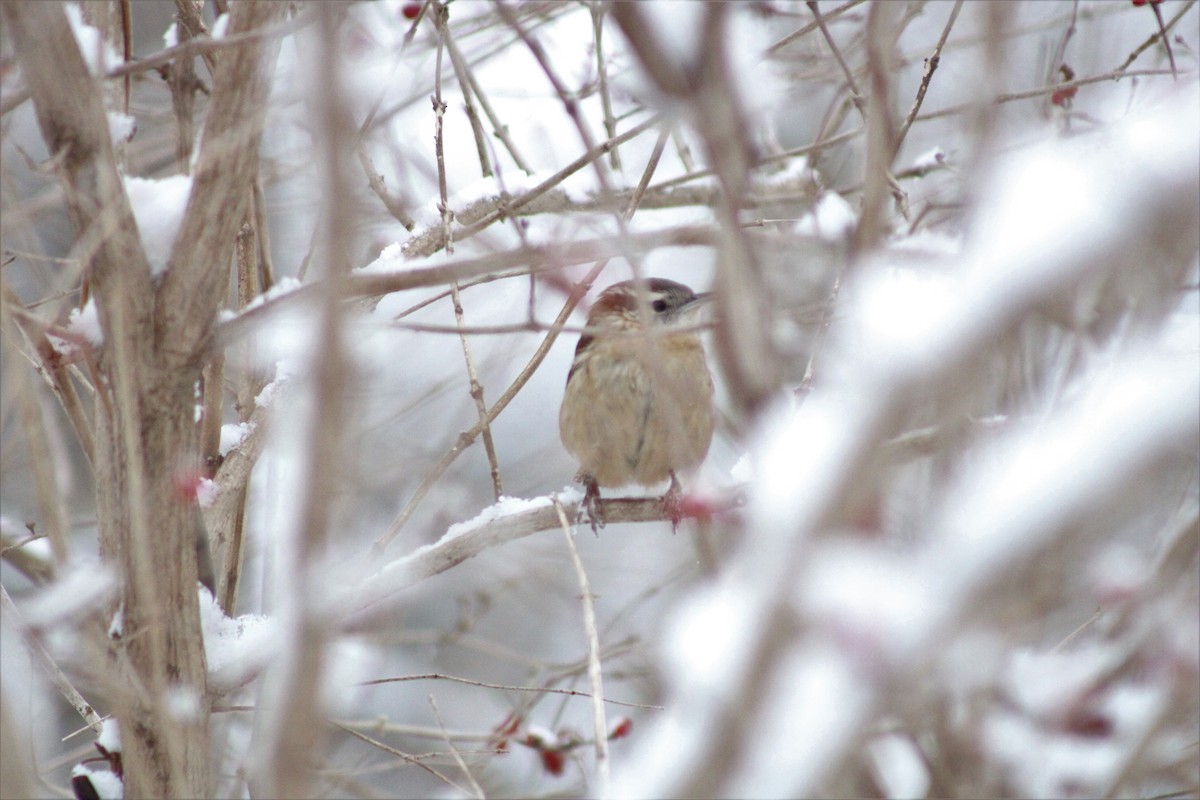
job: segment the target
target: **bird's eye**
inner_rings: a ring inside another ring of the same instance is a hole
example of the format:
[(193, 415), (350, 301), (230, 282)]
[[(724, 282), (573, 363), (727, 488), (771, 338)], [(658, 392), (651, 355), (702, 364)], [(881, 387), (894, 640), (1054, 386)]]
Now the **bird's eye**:
[(666, 300), (660, 298), (653, 301), (651, 305), (654, 312), (658, 313), (662, 313), (667, 310), (668, 304)]

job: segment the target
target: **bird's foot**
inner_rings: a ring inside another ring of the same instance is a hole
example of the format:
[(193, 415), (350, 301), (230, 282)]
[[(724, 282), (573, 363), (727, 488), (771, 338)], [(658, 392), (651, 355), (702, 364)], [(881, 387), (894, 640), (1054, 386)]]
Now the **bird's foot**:
[(662, 504), (665, 512), (671, 520), (673, 534), (677, 533), (680, 521), (685, 517), (685, 499), (682, 493), (680, 484), (673, 470), (670, 474), (670, 486), (662, 498)]
[(585, 493), (581, 505), (581, 509), (586, 511), (593, 532), (598, 535), (598, 529), (605, 526), (605, 521), (600, 506), (599, 487), (595, 479), (588, 475), (582, 475), (578, 477), (585, 486)]

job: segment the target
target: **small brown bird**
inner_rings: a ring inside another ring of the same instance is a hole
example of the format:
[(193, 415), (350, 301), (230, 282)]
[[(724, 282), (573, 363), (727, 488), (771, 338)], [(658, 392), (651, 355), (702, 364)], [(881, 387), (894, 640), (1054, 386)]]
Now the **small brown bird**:
[(560, 436), (565, 447), (582, 465), (576, 477), (586, 488), (584, 501), (594, 528), (603, 522), (598, 515), (599, 486), (614, 487), (630, 484), (649, 486), (670, 478), (671, 486), (663, 500), (677, 524), (675, 504), (679, 489), (676, 472), (699, 466), (708, 452), (714, 428), (713, 383), (696, 325), (695, 313), (710, 296), (698, 295), (682, 283), (654, 277), (643, 282), (623, 281), (604, 289), (589, 313), (586, 332), (579, 338), (559, 416)]

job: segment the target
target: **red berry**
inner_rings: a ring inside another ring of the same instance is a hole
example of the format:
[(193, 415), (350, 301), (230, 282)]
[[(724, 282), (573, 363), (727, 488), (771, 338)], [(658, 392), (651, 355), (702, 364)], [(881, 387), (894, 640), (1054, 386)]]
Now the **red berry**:
[(1065, 722), (1065, 727), (1067, 731), (1078, 736), (1089, 738), (1100, 738), (1112, 735), (1115, 727), (1112, 719), (1097, 711), (1077, 710), (1069, 715)]
[(176, 501), (187, 504), (196, 502), (203, 475), (199, 471), (191, 470), (181, 470), (176, 472), (173, 479), (173, 487)]
[(1058, 106), (1064, 106), (1068, 105), (1070, 100), (1074, 98), (1078, 91), (1078, 87), (1068, 87), (1070, 88), (1056, 90), (1051, 97), (1051, 104)]
[(632, 719), (627, 718), (621, 718), (613, 728), (609, 735), (610, 740), (622, 738), (629, 735), (632, 729)]
[(544, 769), (552, 775), (561, 775), (564, 769), (565, 759), (562, 753), (558, 751), (548, 750), (541, 750), (540, 754)]
[(405, 18), (411, 20), (416, 19), (420, 12), (422, 7), (422, 3), (416, 2), (409, 2), (404, 4), (401, 10), (402, 13)]

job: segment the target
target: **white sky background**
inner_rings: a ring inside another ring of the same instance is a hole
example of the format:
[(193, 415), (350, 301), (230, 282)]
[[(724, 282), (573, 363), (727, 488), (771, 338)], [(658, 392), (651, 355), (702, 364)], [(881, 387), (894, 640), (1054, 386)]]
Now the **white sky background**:
[[(1110, 584), (1137, 593), (1159, 554), (1175, 508), (1195, 506), (1200, 314), (1196, 290), (1178, 296), (1174, 311), (1124, 319), (1121, 332), (1094, 345), (1062, 328), (1049, 333), (1036, 389), (1003, 405), (997, 430), (952, 464), (913, 466), (881, 501), (883, 536), (876, 541), (821, 530), (821, 510), (897, 392), (916, 399), (972, 341), (1009, 335), (1006, 316), (1030, 297), (1071, 298), (1064, 317), (1082, 324), (1108, 294), (1138, 295), (1106, 259), (1178, 259), (1161, 241), (1172, 215), (1195, 198), (1200, 116), (1194, 48), (1174, 51), (1187, 77), (1099, 83), (1080, 88), (1068, 136), (1061, 111), (1038, 99), (1003, 105), (990, 152), (981, 162), (964, 114), (914, 125), (894, 164), (897, 172), (939, 147), (950, 167), (904, 185), (911, 206), (971, 198), (975, 207), (910, 236), (901, 232), (843, 287), (814, 390), (799, 403), (783, 396), (738, 439), (722, 430), (696, 486), (729, 487), (733, 463), (745, 456), (753, 474), (746, 528), (729, 534), (719, 580), (704, 581), (689, 526), (673, 537), (668, 523), (608, 526), (597, 539), (582, 527), (577, 542), (590, 577), (604, 646), (634, 644), (605, 661), (607, 696), (670, 710), (608, 709), (635, 719), (634, 736), (612, 744), (617, 794), (655, 797), (686, 785), (724, 734), (730, 707), (756, 711), (723, 790), (748, 797), (817, 793), (858, 735), (895, 710), (888, 693), (915, 668), (944, 680), (947, 703), (962, 700), (979, 686), (1001, 687), (1018, 701), (974, 718), (989, 762), (1010, 769), (1013, 790), (1033, 796), (1060, 795), (1069, 784), (1102, 791), (1173, 700), (1169, 678), (1120, 679), (1100, 697), (1116, 733), (1091, 740), (1056, 733), (1051, 721), (1109, 656), (1101, 636), (1052, 657), (1047, 651), (1102, 604)], [(549, 531), (485, 553), (400, 594), (381, 628), (339, 642), (326, 691), (345, 700), (330, 713), (436, 727), (426, 697), (433, 692), (447, 729), (486, 732), (527, 697), (500, 691), (427, 682), (351, 690), (366, 678), (437, 672), (497, 683), (530, 685), (586, 656), (576, 582), (560, 532)], [(435, 291), (390, 294), (349, 325), (354, 374), (347, 434), (353, 456), (325, 584), (310, 589), (338, 597), (366, 576), (350, 574), (440, 456), (477, 420), (457, 335), (403, 331), (391, 319)], [(484, 181), (448, 57), (444, 65), (446, 175), (451, 206), (531, 187), (580, 155), (580, 136), (527, 49), (517, 44), (485, 57), (510, 34), (467, 31), (488, 3), (452, 3), (451, 21), (486, 95), (535, 172), (525, 176), (491, 136), (501, 179)], [(418, 226), (437, 225), (430, 26), (400, 55), (408, 24), (395, 1), (353, 6), (347, 28), (346, 93), (360, 122), (374, 106), (391, 116), (366, 149), (392, 191), (415, 200)], [(292, 276), (307, 253), (323, 199), (314, 190), (308, 65), (315, 42), (305, 33), (284, 43), (263, 152), (279, 178), (268, 190), (276, 267)], [(569, 485), (576, 467), (558, 442), (556, 415), (576, 336), (564, 333), (534, 377), (492, 426), (507, 496), (540, 497)], [(812, 143), (837, 81), (796, 80), (751, 56), (807, 20), (803, 3), (774, 3), (795, 16), (768, 22), (737, 6), (739, 87), (761, 135), (784, 149)], [(970, 38), (981, 29), (981, 5), (967, 3), (924, 101), (927, 112), (976, 100), (988, 76), (1005, 92), (1042, 86), (1065, 22), (1011, 39), (1002, 74), (987, 76)], [(270, 615), (283, 584), (271, 578), (282, 521), (293, 519), (296, 438), (285, 393), (272, 441), (253, 482), (243, 610)], [(1008, 575), (1044, 551), (1076, 556), (1078, 567), (1040, 625), (954, 627)], [(386, 554), (392, 560), (428, 544), (493, 503), (487, 464), (478, 440), (441, 479)], [(1154, 30), (1152, 14), (1124, 3), (1080, 3), (1080, 27), (1065, 55), (1079, 77), (1112, 70)], [(858, 211), (862, 148), (845, 147), (826, 156), (817, 175), (827, 191), (815, 212), (782, 227), (817, 241), (811, 252), (828, 261)], [(594, 791), (590, 748), (555, 778), (523, 747), (508, 756), (474, 761), (491, 792)], [(591, 18), (582, 6), (565, 4), (535, 32), (567, 87), (586, 86), (595, 75)], [(543, 334), (472, 335), (471, 349), (488, 402), (494, 401), (531, 356)], [(389, 271), (438, 264), (444, 253), (409, 264), (381, 253), (411, 236), (362, 188), (357, 266)], [(1160, 623), (1131, 642), (1198, 675), (1197, 636), (1175, 629), (1196, 604), (1191, 590), (1159, 601)], [(285, 391), (303, 393), (313, 336), (303, 315), (278, 315), (259, 341), (258, 358), (267, 371), (283, 358), (296, 379)], [(462, 291), (468, 326), (527, 322), (529, 281), (517, 277)], [(932, 2), (903, 34), (895, 107), (905, 112), (950, 5)], [(209, 617), (211, 657), (231, 676), (237, 660), (269, 661), (273, 631), (256, 617), (238, 624)], [(872, 757), (885, 790), (906, 794), (930, 785), (906, 738), (873, 739)], [(524, 216), (527, 240), (540, 244), (613, 236), (611, 213)], [(666, 248), (645, 255), (643, 272), (709, 288), (716, 258), (708, 248)], [(654, 96), (611, 23), (604, 36), (618, 116)], [(1157, 517), (1113, 521), (1096, 545), (1061, 529), (1097, 525), (1112, 501), (1107, 486), (1120, 496), (1174, 498)], [(659, 3), (652, 15), (674, 58), (691, 52), (699, 4)], [(137, 217), (148, 250), (169, 246), (180, 183), (174, 180)], [(530, 711), (528, 723), (590, 732), (587, 700), (549, 698)], [(714, 221), (711, 209), (639, 210), (628, 227), (636, 232)], [(623, 169), (608, 178), (618, 189), (636, 185), (655, 141), (653, 130), (620, 147)], [(455, 257), (487, 254), (520, 244), (510, 223), (455, 245)], [(420, 795), (445, 788), (410, 767), (375, 785), (387, 794)], [(1012, 24), (1030, 30), (1071, 12), (1067, 2), (1020, 4)], [(548, 325), (565, 299), (556, 286), (539, 281), (533, 316)], [(451, 302), (445, 298), (405, 318), (414, 323), (453, 326)], [(774, 643), (764, 622), (785, 607), (802, 629)], [(580, 106), (594, 141), (605, 139), (599, 98), (592, 94)], [(562, 185), (573, 199), (596, 190), (596, 171), (585, 167)], [(333, 759), (348, 770), (377, 762), (379, 754), (348, 746)], [(673, 144), (656, 171), (654, 183), (686, 173)], [(746, 678), (747, 663), (764, 653), (777, 670), (757, 685)], [(806, 68), (828, 56), (815, 32), (797, 49)], [(632, 276), (627, 262), (614, 258), (597, 286)], [(861, 28), (861, 16), (832, 27), (844, 47)], [(1193, 250), (1182, 282), (1195, 286), (1200, 273)], [(1197, 47), (1194, 12), (1177, 33)], [(702, 142), (685, 125), (680, 132), (702, 161)], [(1124, 464), (1146, 470), (1146, 481), (1129, 480)], [(1163, 440), (1180, 443), (1165, 469)], [(955, 668), (965, 659), (979, 674), (966, 677)], [(255, 631), (239, 654), (238, 629)], [(1149, 52), (1136, 65), (1166, 66)]]

